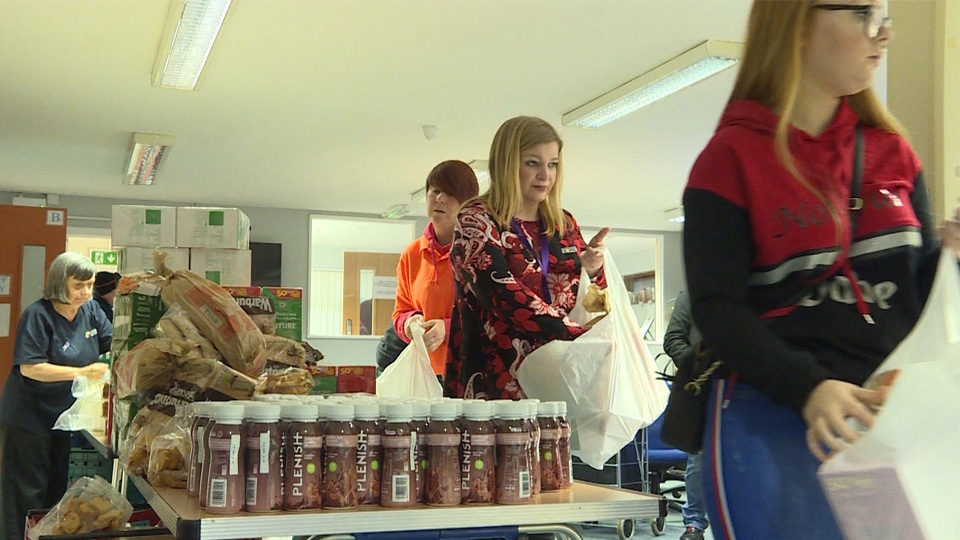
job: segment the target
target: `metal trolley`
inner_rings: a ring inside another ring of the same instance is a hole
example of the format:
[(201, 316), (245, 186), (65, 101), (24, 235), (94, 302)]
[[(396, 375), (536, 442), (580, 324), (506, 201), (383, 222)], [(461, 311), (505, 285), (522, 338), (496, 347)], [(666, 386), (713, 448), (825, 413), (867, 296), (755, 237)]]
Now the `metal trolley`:
[[(668, 500), (659, 494), (660, 473), (651, 474), (650, 461), (650, 445), (648, 428), (644, 428), (639, 431), (632, 441), (625, 446), (605, 464), (601, 470), (594, 469), (574, 458), (574, 479), (581, 481), (586, 481), (659, 496), (659, 507), (658, 516), (651, 518), (651, 531), (657, 536), (663, 535), (669, 505), (677, 504)], [(622, 540), (627, 540), (633, 536), (637, 519), (625, 519), (614, 523), (597, 522), (595, 526), (608, 527), (616, 527), (618, 537)]]

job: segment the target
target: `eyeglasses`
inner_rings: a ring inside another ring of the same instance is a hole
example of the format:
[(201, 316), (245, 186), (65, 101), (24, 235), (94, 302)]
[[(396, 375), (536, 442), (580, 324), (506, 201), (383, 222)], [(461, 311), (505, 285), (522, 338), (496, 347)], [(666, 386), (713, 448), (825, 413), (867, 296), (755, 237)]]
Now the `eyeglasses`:
[(864, 5), (836, 4), (815, 4), (813, 8), (831, 11), (849, 11), (854, 12), (864, 20), (864, 32), (867, 37), (871, 39), (877, 38), (883, 29), (889, 29), (892, 25), (892, 19), (889, 17), (885, 17), (878, 6), (872, 4)]

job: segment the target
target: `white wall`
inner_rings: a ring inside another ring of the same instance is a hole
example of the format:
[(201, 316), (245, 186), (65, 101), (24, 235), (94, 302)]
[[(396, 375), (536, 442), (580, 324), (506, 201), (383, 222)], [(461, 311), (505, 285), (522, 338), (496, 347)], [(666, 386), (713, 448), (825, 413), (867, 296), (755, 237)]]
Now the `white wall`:
[(910, 0), (890, 0), (890, 14), (894, 21), (897, 36), (889, 45), (888, 107), (906, 128), (912, 145), (924, 164), (924, 171), (933, 209), (939, 222), (960, 204), (960, 97), (960, 3), (955, 0), (920, 1)]

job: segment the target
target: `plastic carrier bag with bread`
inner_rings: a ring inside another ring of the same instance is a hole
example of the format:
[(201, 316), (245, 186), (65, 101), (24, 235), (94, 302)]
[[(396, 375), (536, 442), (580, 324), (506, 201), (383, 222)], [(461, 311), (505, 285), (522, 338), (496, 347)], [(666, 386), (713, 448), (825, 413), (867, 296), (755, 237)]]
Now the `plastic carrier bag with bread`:
[(210, 340), (229, 366), (251, 377), (257, 377), (262, 373), (266, 359), (261, 354), (265, 348), (265, 341), (262, 333), (250, 317), (242, 310), (233, 297), (217, 284), (187, 270), (180, 270), (172, 274), (161, 287), (161, 298), (168, 307), (177, 304), (186, 314), (202, 336)]

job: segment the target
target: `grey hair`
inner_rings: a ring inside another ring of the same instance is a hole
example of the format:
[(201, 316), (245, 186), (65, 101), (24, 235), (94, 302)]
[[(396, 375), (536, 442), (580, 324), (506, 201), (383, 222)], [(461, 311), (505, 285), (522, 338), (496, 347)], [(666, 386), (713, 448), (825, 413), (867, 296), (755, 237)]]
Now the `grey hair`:
[(94, 277), (96, 267), (88, 257), (76, 252), (64, 252), (57, 256), (51, 264), (48, 273), (43, 298), (57, 303), (70, 304), (70, 292), (67, 287), (70, 276), (79, 281), (87, 281)]

